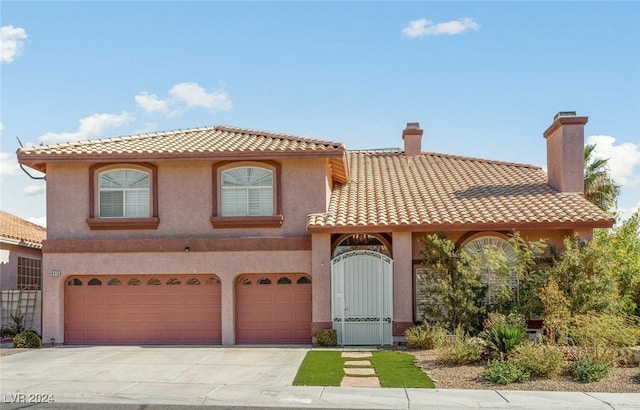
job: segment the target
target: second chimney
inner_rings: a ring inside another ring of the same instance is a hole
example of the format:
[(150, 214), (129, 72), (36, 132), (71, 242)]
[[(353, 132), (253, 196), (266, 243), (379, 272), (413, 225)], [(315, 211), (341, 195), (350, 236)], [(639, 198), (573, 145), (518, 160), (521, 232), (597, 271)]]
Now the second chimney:
[(588, 117), (578, 117), (575, 112), (559, 112), (551, 125), (543, 134), (547, 142), (547, 164), (548, 184), (562, 192), (584, 193), (584, 125), (588, 122)]
[(403, 130), (404, 150), (405, 156), (408, 157), (420, 155), (422, 151), (421, 148), (421, 142), (423, 131), (420, 127), (419, 122), (408, 122), (405, 129)]

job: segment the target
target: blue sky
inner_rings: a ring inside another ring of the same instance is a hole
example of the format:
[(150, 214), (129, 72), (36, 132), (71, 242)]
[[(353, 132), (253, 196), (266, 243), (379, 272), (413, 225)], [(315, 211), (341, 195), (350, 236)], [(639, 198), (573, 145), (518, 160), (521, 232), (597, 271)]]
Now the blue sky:
[(586, 141), (598, 143), (597, 154), (610, 160), (611, 174), (624, 188), (618, 205), (625, 215), (640, 205), (640, 12), (639, 2), (100, 2), (23, 2), (4, 0), (0, 5), (1, 46), (0, 157), (1, 209), (44, 225), (45, 221), (45, 183), (25, 176), (15, 161), (16, 135), (26, 144), (53, 143), (154, 131), (224, 124), (342, 142), (350, 149), (402, 147), (401, 132), (407, 122), (419, 121), (424, 130), (423, 150), (546, 166), (546, 146), (542, 134), (558, 111), (573, 110), (590, 118), (585, 130)]

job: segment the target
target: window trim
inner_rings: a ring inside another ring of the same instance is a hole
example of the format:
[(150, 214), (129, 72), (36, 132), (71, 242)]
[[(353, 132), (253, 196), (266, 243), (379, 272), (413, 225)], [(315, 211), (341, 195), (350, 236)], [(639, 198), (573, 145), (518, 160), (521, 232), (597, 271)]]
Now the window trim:
[[(158, 215), (158, 189), (157, 166), (150, 163), (122, 163), (101, 163), (93, 165), (89, 169), (89, 216), (86, 221), (91, 230), (122, 230), (145, 229), (157, 229), (160, 221)], [(100, 218), (97, 209), (99, 190), (98, 178), (101, 173), (118, 169), (133, 169), (149, 173), (151, 179), (150, 186), (150, 212), (151, 216), (146, 218)]]
[[(281, 166), (278, 162), (269, 160), (262, 160), (258, 161), (221, 161), (212, 165), (212, 215), (210, 222), (214, 228), (240, 228), (281, 227), (284, 220), (282, 213), (281, 172)], [(273, 208), (274, 214), (270, 216), (241, 216), (227, 217), (221, 216), (221, 201), (222, 182), (221, 180), (222, 172), (235, 168), (243, 168), (245, 167), (253, 167), (267, 169), (273, 172), (273, 182), (275, 186), (273, 190), (274, 200)]]

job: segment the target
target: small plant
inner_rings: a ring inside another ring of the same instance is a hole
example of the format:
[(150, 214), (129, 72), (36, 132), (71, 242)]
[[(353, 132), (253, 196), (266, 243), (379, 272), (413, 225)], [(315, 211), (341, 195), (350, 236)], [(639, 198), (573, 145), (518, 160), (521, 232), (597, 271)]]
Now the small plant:
[(572, 363), (569, 369), (574, 378), (578, 381), (584, 383), (588, 383), (600, 380), (608, 375), (610, 370), (609, 366), (602, 362), (585, 360), (579, 360), (573, 363)]
[(40, 337), (36, 333), (29, 331), (25, 331), (20, 333), (19, 333), (14, 337), (13, 342), (13, 348), (42, 348), (42, 343)]
[(463, 331), (461, 327), (457, 327), (453, 337), (453, 341), (449, 344), (445, 345), (440, 351), (438, 355), (437, 361), (441, 363), (458, 365), (463, 364), (475, 363), (480, 360), (484, 347), (481, 339), (469, 337), (467, 333)]
[(635, 381), (635, 382), (640, 383), (640, 373), (639, 373), (634, 376), (633, 377)]
[(9, 327), (4, 327), (0, 328), (0, 338), (4, 338), (12, 336), (14, 336), (14, 335)]
[(490, 382), (498, 384), (509, 384), (515, 382), (524, 382), (529, 380), (530, 376), (529, 372), (524, 367), (517, 363), (511, 361), (497, 360), (488, 362), (483, 373), (483, 377)]
[(337, 332), (333, 329), (320, 329), (317, 333), (317, 341), (319, 345), (324, 346), (337, 346)]
[(527, 339), (526, 331), (522, 327), (505, 324), (499, 324), (494, 327), (481, 333), (480, 336), (486, 340), (487, 350), (494, 356), (502, 358), (510, 353), (515, 348)]
[(556, 346), (551, 345), (537, 344), (528, 342), (520, 345), (513, 350), (510, 361), (519, 365), (525, 369), (532, 377), (539, 377), (546, 378), (561, 374), (564, 355), (562, 350)]
[(442, 346), (445, 341), (447, 333), (446, 329), (438, 324), (432, 325), (427, 322), (409, 328), (405, 331), (406, 347), (413, 349), (431, 349)]
[(25, 316), (23, 312), (18, 311), (15, 313), (11, 313), (10, 317), (11, 317), (12, 322), (9, 326), (9, 330), (12, 336), (14, 336), (26, 330), (25, 321)]

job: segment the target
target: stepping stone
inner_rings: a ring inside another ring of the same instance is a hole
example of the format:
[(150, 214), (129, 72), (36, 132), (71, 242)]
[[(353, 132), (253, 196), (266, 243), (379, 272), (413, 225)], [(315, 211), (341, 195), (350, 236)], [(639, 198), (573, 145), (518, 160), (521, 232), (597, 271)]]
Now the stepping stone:
[(345, 376), (342, 380), (340, 387), (381, 387), (378, 377), (353, 377)]
[(363, 358), (372, 357), (372, 353), (370, 352), (343, 352), (341, 357), (346, 358)]
[(345, 361), (345, 366), (372, 366), (371, 362), (368, 360), (349, 360)]
[(354, 375), (375, 375), (375, 369), (371, 368), (344, 368), (345, 375), (349, 376)]

